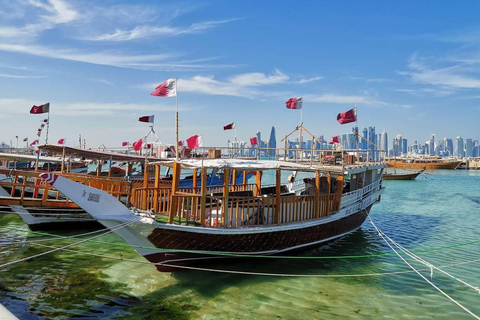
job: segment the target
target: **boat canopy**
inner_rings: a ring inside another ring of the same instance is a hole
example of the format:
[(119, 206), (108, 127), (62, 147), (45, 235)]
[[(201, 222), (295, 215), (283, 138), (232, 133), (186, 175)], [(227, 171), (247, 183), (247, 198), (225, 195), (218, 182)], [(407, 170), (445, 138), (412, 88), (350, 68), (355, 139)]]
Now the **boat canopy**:
[(290, 162), (269, 160), (231, 159), (205, 159), (201, 160), (193, 159), (184, 159), (186, 160), (152, 162), (148, 165), (160, 165), (169, 167), (173, 167), (175, 163), (179, 163), (182, 169), (197, 169), (201, 168), (218, 169), (224, 169), (247, 170), (257, 171), (281, 169), (283, 170), (314, 172), (319, 171), (319, 168), (314, 166), (309, 166), (302, 164)]
[(62, 154), (64, 151), (66, 156), (73, 156), (82, 157), (86, 159), (92, 159), (107, 160), (129, 162), (127, 161), (140, 162), (145, 162), (145, 158), (149, 161), (159, 161), (160, 159), (153, 157), (147, 157), (138, 155), (118, 153), (113, 152), (92, 150), (86, 149), (82, 149), (64, 146), (50, 145), (43, 145), (38, 147), (40, 150), (53, 153)]
[[(0, 153), (0, 160), (13, 161), (36, 161), (37, 159), (37, 155), (18, 154), (6, 153)], [(63, 159), (56, 157), (51, 157), (39, 156), (38, 159), (41, 162), (57, 163), (61, 163)]]

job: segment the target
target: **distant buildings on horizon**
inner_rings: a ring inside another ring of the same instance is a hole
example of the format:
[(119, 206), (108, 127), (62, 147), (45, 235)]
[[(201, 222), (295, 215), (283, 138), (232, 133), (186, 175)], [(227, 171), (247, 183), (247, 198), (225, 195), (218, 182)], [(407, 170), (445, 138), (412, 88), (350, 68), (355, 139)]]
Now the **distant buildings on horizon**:
[[(474, 140), (471, 138), (464, 139), (458, 135), (455, 139), (447, 138), (437, 139), (436, 134), (431, 134), (430, 138), (422, 144), (416, 140), (409, 145), (407, 139), (400, 134), (398, 134), (389, 141), (388, 135), (385, 130), (379, 134), (377, 134), (374, 127), (363, 128), (359, 134), (359, 144), (358, 149), (364, 151), (371, 151), (374, 157), (380, 157), (378, 153), (372, 151), (382, 149), (387, 151), (387, 156), (416, 155), (450, 157), (480, 157), (480, 145), (479, 140)], [(356, 150), (355, 127), (350, 132), (337, 136), (338, 143), (332, 143), (332, 141), (327, 141), (323, 134), (316, 137), (313, 149), (335, 149), (339, 144), (343, 145), (344, 149)], [(242, 156), (256, 156), (256, 148), (265, 149), (275, 149), (277, 145), (275, 132), (275, 128), (273, 125), (270, 133), (269, 140), (263, 141), (261, 138), (261, 132), (257, 131), (256, 135), (259, 146), (251, 146), (242, 152)], [(312, 141), (311, 136), (303, 133), (301, 145), (298, 136), (293, 140), (287, 140), (286, 147), (291, 150), (298, 149), (302, 149), (307, 151), (312, 149)], [(268, 156), (273, 156), (274, 150), (268, 151)], [(237, 142), (239, 147), (246, 144), (242, 142)]]

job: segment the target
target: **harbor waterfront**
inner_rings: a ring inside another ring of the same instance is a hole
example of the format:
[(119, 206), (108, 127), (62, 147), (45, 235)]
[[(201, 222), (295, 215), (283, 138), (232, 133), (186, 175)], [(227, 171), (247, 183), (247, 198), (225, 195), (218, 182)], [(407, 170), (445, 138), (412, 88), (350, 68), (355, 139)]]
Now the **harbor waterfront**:
[[(17, 215), (0, 213), (0, 303), (21, 319), (65, 319), (76, 318), (99, 319), (227, 319), (245, 318), (266, 319), (373, 319), (472, 319), (471, 315), (452, 302), (417, 275), (388, 247), (368, 219), (357, 231), (332, 243), (284, 258), (258, 258), (213, 264), (202, 270), (185, 270), (173, 273), (160, 273), (115, 235), (108, 234), (77, 245), (26, 261), (13, 264), (8, 263), (93, 237), (92, 229), (43, 233), (30, 231)], [(474, 287), (479, 287), (477, 274), (480, 270), (478, 255), (480, 242), (478, 238), (480, 197), (477, 182), (480, 172), (473, 170), (427, 170), (414, 181), (384, 181), (385, 192), (380, 202), (370, 211), (370, 217), (377, 227), (391, 238), (432, 264)], [(402, 255), (410, 263), (443, 291), (473, 313), (479, 316), (478, 291), (435, 270), (430, 269)], [(23, 239), (22, 245), (10, 245), (14, 239)], [(67, 238), (39, 242), (60, 235)]]

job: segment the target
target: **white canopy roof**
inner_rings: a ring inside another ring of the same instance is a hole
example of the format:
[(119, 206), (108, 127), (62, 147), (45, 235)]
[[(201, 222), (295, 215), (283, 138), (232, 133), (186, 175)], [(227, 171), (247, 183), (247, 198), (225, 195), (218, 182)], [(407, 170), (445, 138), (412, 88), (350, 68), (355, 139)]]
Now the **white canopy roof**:
[[(291, 162), (268, 160), (258, 160), (236, 159), (184, 159), (178, 161), (182, 169), (196, 169), (200, 168), (219, 169), (223, 169), (227, 168), (239, 170), (253, 170), (257, 171), (278, 169), (296, 171), (305, 171), (314, 172), (319, 170), (319, 168)], [(151, 162), (150, 165), (162, 165), (172, 167), (176, 161), (163, 161), (159, 162)]]

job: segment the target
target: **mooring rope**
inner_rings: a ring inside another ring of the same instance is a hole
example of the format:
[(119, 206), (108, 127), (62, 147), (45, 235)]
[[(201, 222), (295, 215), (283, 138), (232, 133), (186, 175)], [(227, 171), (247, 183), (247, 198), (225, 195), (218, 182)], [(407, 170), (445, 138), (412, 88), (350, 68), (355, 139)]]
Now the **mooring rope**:
[[(122, 261), (155, 266), (159, 265), (164, 266), (194, 270), (220, 273), (224, 273), (259, 276), (288, 277), (305, 277), (328, 278), (357, 277), (364, 277), (381, 276), (403, 274), (413, 273), (413, 270), (399, 271), (376, 273), (352, 274), (292, 274), (268, 273), (245, 271), (239, 271), (220, 269), (207, 268), (188, 266), (184, 266), (160, 263), (152, 263), (148, 261), (143, 261), (119, 257), (115, 257), (87, 252), (79, 250), (74, 250), (66, 248), (60, 248), (63, 251), (86, 255), (117, 261)], [(476, 259), (458, 263), (445, 265), (440, 267), (441, 268), (457, 267), (458, 266), (479, 262), (480, 259)], [(34, 245), (50, 248), (55, 248), (54, 246), (36, 243)], [(427, 271), (430, 269), (420, 269), (420, 271)]]
[[(122, 228), (126, 226), (127, 225), (123, 224), (121, 226), (108, 229), (108, 231), (107, 231), (102, 234), (101, 234), (70, 244), (45, 252), (30, 256), (6, 263), (0, 265), (0, 269), (17, 263), (25, 261), (42, 256), (74, 246), (91, 240), (113, 232), (118, 229)], [(136, 221), (140, 219), (141, 218), (137, 218), (137, 219), (132, 220), (128, 223), (131, 224), (136, 222)]]
[(371, 218), (372, 217), (368, 217), (370, 222), (376, 230), (378, 234), (396, 255), (416, 273), (429, 284), (438, 291), (442, 294), (448, 299), (454, 303), (466, 312), (475, 318), (479, 320), (480, 320), (480, 317), (475, 314), (442, 290), (422, 274), (399, 254), (388, 241), (384, 235), (382, 231), (380, 231)]
[(413, 259), (425, 265), (430, 268), (431, 272), (431, 278), (433, 278), (433, 269), (437, 270), (451, 278), (469, 287), (474, 290), (478, 293), (480, 294), (480, 289), (476, 286), (474, 286), (444, 271), (415, 254), (404, 247), (400, 244), (395, 241), (382, 232), (385, 237), (390, 241), (398, 248)]
[[(266, 255), (227, 254), (215, 253), (206, 251), (196, 250), (184, 250), (160, 248), (149, 246), (140, 246), (130, 245), (126, 243), (115, 243), (95, 240), (91, 242), (132, 248), (153, 249), (175, 252), (194, 253), (209, 255), (239, 257), (259, 258), (276, 259), (291, 259), (306, 260), (329, 259), (351, 259), (362, 258), (383, 257), (394, 256), (394, 253), (381, 253), (362, 255), (329, 256), (298, 256)], [(23, 244), (27, 244), (31, 242), (39, 242), (50, 241), (60, 239), (72, 239), (94, 233), (104, 231), (102, 230), (82, 234), (69, 236), (60, 236), (49, 233), (30, 231), (28, 232), (35, 234), (46, 236), (55, 237), (52, 239), (26, 240), (19, 240), (16, 242)], [(436, 251), (470, 245), (480, 243), (480, 239), (468, 242), (451, 244), (451, 245), (416, 250), (412, 252), (427, 252)], [(24, 232), (25, 230), (12, 227), (2, 227), (11, 230)], [(0, 246), (12, 245), (10, 243), (0, 244)]]

